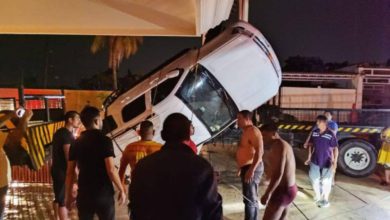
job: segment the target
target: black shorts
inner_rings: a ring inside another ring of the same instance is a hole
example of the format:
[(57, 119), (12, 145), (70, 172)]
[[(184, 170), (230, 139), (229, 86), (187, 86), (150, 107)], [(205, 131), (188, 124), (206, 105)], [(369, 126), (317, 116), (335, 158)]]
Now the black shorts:
[(56, 204), (57, 202), (60, 207), (64, 207), (65, 205), (65, 186), (66, 174), (62, 172), (58, 172), (52, 171), (53, 188), (55, 199), (54, 201)]
[(94, 196), (89, 196), (86, 198), (79, 198), (82, 196), (77, 196), (77, 201), (78, 215), (80, 220), (93, 220), (94, 218), (94, 214), (98, 214), (96, 215), (100, 218), (98, 219), (109, 220), (115, 220), (115, 203), (114, 196), (106, 196), (96, 195)]

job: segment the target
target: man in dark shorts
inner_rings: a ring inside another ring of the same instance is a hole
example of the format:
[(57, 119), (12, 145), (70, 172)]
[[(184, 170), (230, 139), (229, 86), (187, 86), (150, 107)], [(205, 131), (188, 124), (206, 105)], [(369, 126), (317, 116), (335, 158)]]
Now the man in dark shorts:
[(52, 163), (51, 172), (53, 183), (53, 187), (55, 198), (53, 203), (53, 207), (56, 218), (62, 220), (69, 219), (67, 210), (65, 204), (65, 183), (66, 175), (67, 163), (69, 156), (69, 149), (75, 140), (74, 135), (74, 130), (78, 128), (81, 123), (79, 114), (75, 111), (70, 111), (66, 113), (64, 118), (65, 122), (65, 126), (56, 131), (53, 137), (52, 147)]
[(277, 126), (273, 124), (266, 124), (261, 127), (261, 131), (263, 136), (264, 145), (270, 148), (269, 157), (271, 173), (271, 179), (267, 189), (261, 199), (262, 204), (267, 204), (263, 220), (273, 220), (286, 219), (289, 206), (295, 198), (297, 193), (296, 179), (295, 176), (296, 167), (295, 160), (292, 148), (287, 142), (280, 138), (277, 132)]
[(100, 116), (100, 112), (96, 107), (87, 106), (82, 111), (80, 115), (82, 122), (86, 129), (70, 148), (66, 182), (66, 204), (69, 209), (72, 207), (72, 192), (71, 188), (75, 175), (76, 162), (79, 169), (77, 204), (79, 220), (93, 220), (95, 213), (102, 220), (115, 220), (115, 207), (113, 183), (119, 190), (119, 195), (118, 199), (120, 205), (124, 204), (126, 197), (125, 192), (120, 181), (117, 170), (114, 165), (114, 151), (112, 141), (101, 132), (103, 122)]

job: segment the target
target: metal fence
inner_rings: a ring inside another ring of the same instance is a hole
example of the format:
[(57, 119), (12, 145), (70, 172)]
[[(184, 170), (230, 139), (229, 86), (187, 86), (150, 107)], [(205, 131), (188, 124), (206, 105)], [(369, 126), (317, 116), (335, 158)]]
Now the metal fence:
[(36, 170), (32, 170), (27, 166), (12, 166), (12, 181), (16, 182), (31, 183), (52, 183), (51, 175), (50, 171), (51, 163), (52, 162), (48, 161), (39, 170), (35, 171)]
[(385, 127), (390, 126), (390, 109), (380, 109), (382, 110), (374, 109), (360, 109), (356, 110), (346, 109), (312, 109), (290, 108), (281, 108), (279, 114), (280, 122), (314, 122), (317, 116), (323, 114), (325, 110), (327, 111), (331, 111), (333, 116), (333, 120), (337, 121), (340, 124), (354, 125), (369, 126), (383, 126)]

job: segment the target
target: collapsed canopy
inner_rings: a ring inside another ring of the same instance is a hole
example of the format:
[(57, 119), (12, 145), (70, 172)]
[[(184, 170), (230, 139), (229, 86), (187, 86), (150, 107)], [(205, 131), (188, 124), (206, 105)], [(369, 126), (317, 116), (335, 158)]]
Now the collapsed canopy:
[(0, 34), (50, 34), (73, 35), (115, 35), (138, 36), (198, 36), (217, 25), (228, 17), (234, 0), (33, 0), (3, 0), (0, 9)]

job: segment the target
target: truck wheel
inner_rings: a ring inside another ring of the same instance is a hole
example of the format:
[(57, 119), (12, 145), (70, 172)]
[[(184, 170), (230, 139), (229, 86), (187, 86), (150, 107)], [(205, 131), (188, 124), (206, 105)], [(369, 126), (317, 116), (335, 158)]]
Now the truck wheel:
[(352, 140), (348, 140), (341, 144), (340, 149), (338, 161), (338, 168), (344, 173), (349, 176), (354, 177), (364, 177), (369, 175), (373, 172), (376, 167), (377, 158), (377, 154), (373, 145), (363, 140), (358, 140), (354, 139)]

